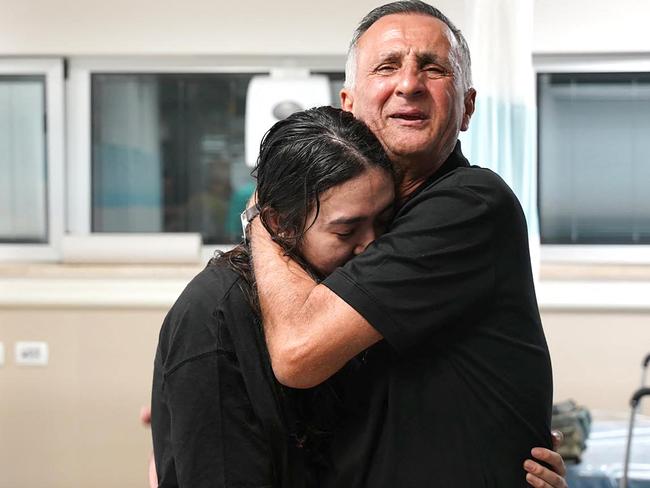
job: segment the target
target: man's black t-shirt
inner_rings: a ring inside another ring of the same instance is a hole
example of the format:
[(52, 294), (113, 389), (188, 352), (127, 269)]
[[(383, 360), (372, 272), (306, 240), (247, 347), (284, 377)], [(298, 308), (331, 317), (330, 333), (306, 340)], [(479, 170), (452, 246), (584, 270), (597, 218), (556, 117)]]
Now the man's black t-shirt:
[(492, 171), (468, 165), (458, 146), (438, 172), (400, 209), (389, 232), (373, 243), (364, 253), (336, 271), (323, 283), (364, 316), (386, 339), (368, 351), (357, 378), (349, 383), (349, 414), (342, 429), (334, 435), (332, 450), (334, 465), (327, 478), (327, 486), (351, 488), (495, 487), (502, 488), (527, 486), (522, 465), (534, 446), (551, 447), (550, 430), (552, 383), (550, 360), (536, 301), (531, 270), (525, 220), (519, 203), (509, 187)]

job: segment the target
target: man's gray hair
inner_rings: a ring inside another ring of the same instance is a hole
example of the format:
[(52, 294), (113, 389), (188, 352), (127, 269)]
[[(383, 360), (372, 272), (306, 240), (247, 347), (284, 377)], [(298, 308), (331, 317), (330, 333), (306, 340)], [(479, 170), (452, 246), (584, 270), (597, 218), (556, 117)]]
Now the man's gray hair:
[(420, 0), (406, 0), (389, 3), (374, 9), (363, 18), (355, 30), (349, 47), (345, 70), (345, 87), (349, 89), (354, 87), (357, 69), (357, 52), (358, 42), (362, 35), (376, 22), (384, 16), (396, 14), (423, 14), (439, 19), (447, 25), (456, 39), (459, 71), (462, 85), (465, 91), (471, 87), (471, 59), (468, 45), (461, 31), (438, 9)]

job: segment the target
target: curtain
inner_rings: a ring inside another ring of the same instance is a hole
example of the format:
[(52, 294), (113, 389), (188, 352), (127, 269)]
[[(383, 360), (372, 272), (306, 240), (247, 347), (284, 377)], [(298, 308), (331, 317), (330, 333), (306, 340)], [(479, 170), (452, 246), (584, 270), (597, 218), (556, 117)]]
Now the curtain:
[(160, 143), (158, 86), (154, 77), (140, 77), (135, 74), (97, 79), (93, 86), (93, 230), (105, 232), (163, 232), (163, 176)]
[(534, 273), (539, 267), (539, 236), (537, 204), (536, 126), (535, 83), (532, 63), (533, 23), (533, 0), (466, 0), (466, 11), (469, 29), (466, 33), (472, 56), (473, 85), (477, 91), (476, 109), (468, 131), (462, 135), (463, 150), (472, 163), (489, 168), (496, 172), (509, 184), (520, 200), (527, 219)]
[(31, 242), (47, 242), (45, 133), (44, 128), (45, 106), (43, 77), (0, 77), (0, 240)]

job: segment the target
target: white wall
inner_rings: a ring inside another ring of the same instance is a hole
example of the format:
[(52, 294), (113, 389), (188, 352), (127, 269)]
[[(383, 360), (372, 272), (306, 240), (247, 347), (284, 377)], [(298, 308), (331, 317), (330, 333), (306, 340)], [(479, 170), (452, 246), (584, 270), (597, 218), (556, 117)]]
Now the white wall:
[(603, 53), (624, 52), (629, 53), (650, 52), (650, 36), (647, 29), (647, 22), (650, 17), (650, 0), (535, 0), (535, 21), (534, 52), (539, 53)]
[[(384, 2), (380, 0), (330, 0), (326, 2), (307, 2), (299, 0), (262, 1), (189, 0), (184, 2), (176, 0), (116, 0), (109, 2), (102, 0), (0, 0), (0, 55), (213, 54), (308, 54), (343, 54), (355, 24), (370, 9)], [(645, 24), (650, 15), (650, 0), (535, 0), (535, 18), (534, 49), (536, 53), (599, 52), (650, 52), (650, 39)], [(466, 11), (474, 0), (430, 0), (462, 28), (468, 28)]]
[[(282, 0), (274, 2), (262, 0), (226, 1), (220, 0), (116, 0), (112, 1), (96, 0), (0, 0), (0, 55), (191, 54), (343, 54), (355, 25), (368, 10), (385, 2), (378, 0), (329, 0), (325, 3), (299, 0)], [(443, 0), (436, 4), (452, 17), (462, 11), (462, 2)]]

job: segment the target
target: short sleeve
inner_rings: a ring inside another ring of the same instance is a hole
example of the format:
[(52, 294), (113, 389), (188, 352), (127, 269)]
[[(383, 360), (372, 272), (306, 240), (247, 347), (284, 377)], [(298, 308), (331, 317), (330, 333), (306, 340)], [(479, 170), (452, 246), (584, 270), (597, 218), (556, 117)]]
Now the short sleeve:
[[(375, 327), (390, 345), (400, 352), (429, 339), (438, 331), (459, 326), (459, 319), (471, 314), (480, 305), (489, 301), (494, 289), (495, 265), (495, 235), (498, 216), (496, 210), (500, 186), (491, 184), (491, 179), (465, 182), (456, 175), (449, 175), (444, 181), (422, 191), (399, 212), (389, 232), (378, 239), (363, 253), (332, 274), (323, 283), (350, 305)], [(485, 170), (478, 170), (482, 173), (494, 174)]]

